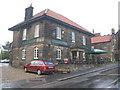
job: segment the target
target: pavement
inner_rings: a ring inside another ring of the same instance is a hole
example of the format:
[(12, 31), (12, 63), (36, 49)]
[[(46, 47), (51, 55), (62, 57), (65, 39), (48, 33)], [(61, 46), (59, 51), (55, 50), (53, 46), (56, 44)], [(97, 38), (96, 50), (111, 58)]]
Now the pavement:
[(5, 88), (28, 88), (39, 85), (49, 83), (55, 81), (61, 81), (76, 77), (78, 76), (87, 74), (98, 71), (110, 69), (118, 67), (118, 66), (117, 62), (116, 64), (111, 63), (113, 64), (106, 64), (101, 66), (103, 67), (96, 67), (81, 71), (71, 73), (65, 74), (60, 74), (56, 73), (48, 75), (44, 75), (46, 74), (38, 76), (37, 74), (31, 73), (24, 73), (24, 71), (20, 69), (18, 69), (11, 67), (9, 68), (5, 67), (4, 70), (1, 71), (5, 71), (2, 74), (3, 78), (2, 76), (2, 87)]
[(66, 77), (59, 79), (56, 80), (61, 81), (69, 79), (83, 75), (95, 72), (99, 71), (103, 71), (102, 72), (107, 70), (117, 68), (118, 66), (118, 64), (109, 64), (111, 65), (106, 65), (102, 67), (96, 67), (92, 68), (79, 72), (72, 73)]

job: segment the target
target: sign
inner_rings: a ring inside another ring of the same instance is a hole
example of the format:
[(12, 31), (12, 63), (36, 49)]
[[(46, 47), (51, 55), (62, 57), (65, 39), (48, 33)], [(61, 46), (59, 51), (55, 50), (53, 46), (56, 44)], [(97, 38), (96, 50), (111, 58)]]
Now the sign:
[(52, 40), (52, 43), (58, 44), (66, 46), (68, 46), (68, 43), (63, 41), (57, 40)]
[(22, 44), (23, 45), (33, 44), (36, 43), (36, 39), (32, 40), (23, 41)]
[(68, 63), (68, 58), (64, 58), (64, 63)]

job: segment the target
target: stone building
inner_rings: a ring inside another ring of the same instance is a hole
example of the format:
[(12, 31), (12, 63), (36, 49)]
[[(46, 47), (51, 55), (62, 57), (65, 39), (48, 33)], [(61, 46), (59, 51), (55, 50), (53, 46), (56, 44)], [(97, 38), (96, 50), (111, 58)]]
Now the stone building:
[(13, 43), (11, 51), (12, 59), (12, 65), (16, 67), (22, 66), (32, 60), (37, 60), (39, 59), (44, 60), (48, 60), (56, 63), (62, 63), (64, 62), (64, 58), (68, 58), (68, 62), (71, 63), (75, 62), (78, 63), (83, 62), (81, 61), (86, 60), (86, 57), (85, 52), (90, 51), (91, 49), (91, 40), (90, 38), (95, 35), (93, 34), (84, 28), (74, 22), (63, 16), (55, 12), (48, 9), (46, 9), (39, 13), (33, 16), (33, 7), (31, 6), (25, 9), (25, 20), (22, 22), (8, 29), (11, 31), (13, 31)]
[(120, 28), (116, 34), (116, 38), (115, 49), (115, 60), (118, 61), (120, 60)]
[(100, 58), (104, 59), (104, 61), (109, 62), (110, 61), (114, 62), (115, 61), (114, 54), (114, 50), (115, 46), (114, 48), (115, 44), (115, 40), (116, 42), (115, 37), (115, 31), (113, 28), (111, 31), (111, 35), (98, 36), (94, 37), (91, 38), (92, 47), (95, 49), (99, 49), (107, 51), (107, 53), (101, 54), (99, 55), (99, 59)]

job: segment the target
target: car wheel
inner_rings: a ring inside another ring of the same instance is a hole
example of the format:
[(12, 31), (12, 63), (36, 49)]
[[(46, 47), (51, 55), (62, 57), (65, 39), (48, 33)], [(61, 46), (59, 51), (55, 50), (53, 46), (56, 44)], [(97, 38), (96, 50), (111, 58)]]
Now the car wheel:
[(28, 72), (27, 68), (24, 68), (24, 72)]
[(37, 74), (40, 75), (41, 75), (41, 70), (37, 70)]

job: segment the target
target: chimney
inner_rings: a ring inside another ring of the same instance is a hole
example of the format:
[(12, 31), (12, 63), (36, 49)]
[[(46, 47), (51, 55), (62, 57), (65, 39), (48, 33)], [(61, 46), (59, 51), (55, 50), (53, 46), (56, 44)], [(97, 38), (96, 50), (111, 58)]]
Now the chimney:
[(115, 34), (115, 31), (113, 27), (111, 30), (111, 33), (112, 35)]
[(94, 28), (93, 30), (93, 35), (94, 33)]
[(30, 7), (26, 8), (25, 11), (25, 21), (31, 18), (32, 18), (33, 14), (33, 8), (31, 3)]

